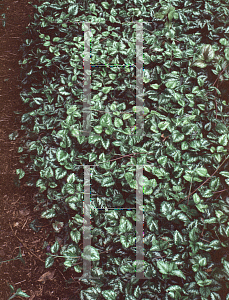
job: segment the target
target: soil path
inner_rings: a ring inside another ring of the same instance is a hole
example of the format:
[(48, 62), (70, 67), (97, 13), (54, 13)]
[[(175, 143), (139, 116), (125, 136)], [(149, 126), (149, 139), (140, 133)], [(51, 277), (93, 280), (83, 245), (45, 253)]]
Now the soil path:
[[(68, 271), (63, 273), (63, 267), (59, 267), (59, 263), (63, 262), (57, 260), (50, 269), (45, 269), (44, 264), (47, 250), (54, 239), (50, 226), (44, 220), (38, 233), (30, 228), (30, 223), (35, 219), (39, 220), (40, 210), (34, 210), (33, 196), (36, 190), (26, 186), (22, 183), (18, 188), (14, 183), (17, 177), (15, 173), (16, 168), (21, 168), (22, 166), (19, 162), (20, 153), (17, 152), (20, 145), (19, 138), (10, 142), (8, 135), (14, 131), (18, 131), (19, 137), (23, 133), (20, 129), (20, 114), (14, 114), (14, 111), (23, 112), (25, 108), (20, 98), (20, 67), (17, 62), (21, 59), (22, 52), (18, 51), (25, 37), (24, 33), (33, 15), (34, 11), (33, 7), (25, 0), (15, 1), (11, 0), (5, 1), (0, 0), (0, 35), (1, 39), (0, 48), (0, 262), (9, 260), (11, 261), (0, 263), (0, 300), (6, 300), (11, 296), (8, 284), (13, 286), (15, 291), (20, 288), (30, 296), (28, 299), (35, 300), (43, 299), (47, 300), (56, 299), (66, 300), (75, 295), (73, 299), (79, 299), (79, 282), (73, 278), (75, 274)], [(11, 260), (18, 256), (20, 248), (25, 265), (21, 260)], [(13, 299), (25, 299), (27, 298), (16, 297)]]

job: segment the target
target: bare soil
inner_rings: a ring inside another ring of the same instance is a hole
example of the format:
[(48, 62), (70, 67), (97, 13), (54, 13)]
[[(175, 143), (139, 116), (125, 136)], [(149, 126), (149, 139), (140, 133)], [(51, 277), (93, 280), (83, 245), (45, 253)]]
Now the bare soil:
[[(37, 190), (22, 184), (16, 187), (15, 182), (17, 178), (16, 169), (23, 167), (18, 160), (22, 153), (18, 153), (18, 149), (20, 142), (18, 138), (14, 141), (10, 141), (8, 137), (11, 132), (18, 130), (19, 138), (22, 134), (20, 120), (20, 115), (14, 114), (14, 110), (24, 112), (25, 108), (20, 98), (20, 67), (18, 63), (22, 54), (18, 49), (26, 37), (24, 33), (35, 11), (33, 7), (25, 0), (16, 1), (10, 0), (4, 2), (0, 0), (0, 35), (1, 39), (0, 46), (0, 160), (0, 261), (8, 261), (0, 263), (0, 300), (7, 300), (10, 296), (10, 289), (8, 285), (13, 285), (15, 292), (19, 287), (31, 297), (27, 298), (17, 297), (13, 299), (28, 299), (35, 300), (44, 299), (49, 300), (54, 299), (58, 300), (79, 299), (80, 284), (78, 280), (73, 278), (77, 274), (70, 271), (63, 272), (62, 261), (57, 259), (51, 268), (45, 269), (44, 262), (45, 262), (47, 250), (51, 245), (54, 240), (51, 228), (47, 220), (40, 219), (40, 211), (34, 210), (34, 196)], [(40, 222), (40, 229), (37, 233), (30, 227), (30, 223), (35, 219)], [(19, 255), (19, 248), (21, 252), (25, 265), (20, 259), (12, 260)], [(5, 20), (5, 28), (4, 26), (3, 19)]]

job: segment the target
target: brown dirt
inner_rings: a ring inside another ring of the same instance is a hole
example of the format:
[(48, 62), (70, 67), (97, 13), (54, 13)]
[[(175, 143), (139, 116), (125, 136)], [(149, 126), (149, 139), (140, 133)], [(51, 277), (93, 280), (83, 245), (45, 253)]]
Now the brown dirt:
[[(78, 280), (73, 278), (77, 274), (70, 271), (63, 272), (63, 267), (59, 266), (63, 261), (57, 259), (51, 268), (45, 270), (44, 263), (46, 257), (47, 245), (51, 245), (54, 241), (54, 236), (51, 232), (51, 227), (47, 221), (40, 218), (40, 211), (34, 210), (34, 203), (33, 201), (36, 189), (23, 185), (17, 187), (14, 183), (17, 177), (15, 170), (22, 167), (18, 160), (21, 155), (18, 151), (20, 144), (19, 138), (14, 141), (9, 140), (8, 135), (17, 129), (20, 137), (21, 133), (20, 128), (20, 116), (14, 114), (14, 110), (23, 112), (24, 107), (19, 95), (20, 91), (19, 84), (20, 67), (17, 62), (21, 59), (21, 54), (18, 50), (25, 37), (24, 33), (33, 15), (34, 11), (33, 7), (25, 0), (16, 1), (10, 0), (4, 2), (0, 1), (0, 19), (5, 12), (5, 27), (3, 27), (2, 20), (0, 20), (0, 33), (1, 39), (0, 50), (0, 158), (0, 261), (12, 260), (0, 264), (0, 300), (7, 300), (10, 296), (10, 290), (8, 284), (13, 285), (15, 292), (19, 287), (31, 297), (29, 298), (16, 297), (13, 299), (29, 299), (33, 300), (46, 299), (66, 300), (75, 295), (74, 299), (79, 299), (80, 284)], [(39, 232), (35, 232), (29, 225), (35, 219), (40, 220), (42, 226)], [(25, 264), (20, 260), (13, 260), (19, 253), (20, 248)]]

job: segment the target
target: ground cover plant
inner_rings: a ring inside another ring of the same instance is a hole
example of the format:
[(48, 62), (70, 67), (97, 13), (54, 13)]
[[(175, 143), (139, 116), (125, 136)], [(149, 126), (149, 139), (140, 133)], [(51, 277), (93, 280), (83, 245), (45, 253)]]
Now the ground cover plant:
[[(228, 287), (229, 265), (228, 241), (229, 233), (229, 206), (228, 187), (229, 181), (228, 158), (228, 75), (229, 57), (228, 21), (229, 6), (226, 1), (140, 1), (126, 2), (122, 0), (88, 2), (60, 1), (41, 1), (22, 47), (24, 54), (20, 62), (22, 69), (22, 101), (28, 104), (28, 110), (21, 118), (24, 135), (19, 152), (24, 166), (16, 171), (20, 180), (27, 180), (27, 184), (39, 188), (36, 205), (43, 208), (42, 218), (50, 219), (56, 236), (45, 264), (47, 268), (55, 264), (55, 257), (63, 257), (63, 269), (73, 268), (78, 276), (82, 275), (83, 251), (82, 247), (83, 233), (84, 165), (91, 165), (91, 206), (92, 244), (91, 248), (92, 274), (100, 279), (82, 279), (81, 299), (213, 299), (229, 299)], [(144, 22), (144, 135), (136, 135), (135, 64), (136, 50), (136, 26), (131, 21)], [(136, 263), (135, 229), (136, 215), (136, 165), (145, 167), (140, 181), (144, 192), (144, 242), (145, 256), (144, 270), (147, 280), (137, 279), (135, 271)], [(91, 67), (91, 136), (83, 136), (83, 83), (84, 75), (83, 60), (85, 23), (90, 21), (91, 39), (91, 63), (97, 67)], [(132, 208), (124, 210), (110, 209), (115, 207)]]

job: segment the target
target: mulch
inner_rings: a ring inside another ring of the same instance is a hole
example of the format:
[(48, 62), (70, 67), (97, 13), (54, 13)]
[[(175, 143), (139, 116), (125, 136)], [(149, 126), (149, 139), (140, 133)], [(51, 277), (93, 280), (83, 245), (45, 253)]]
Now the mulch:
[[(20, 98), (20, 67), (18, 63), (21, 58), (22, 53), (18, 51), (20, 46), (26, 37), (24, 33), (34, 13), (34, 8), (25, 0), (15, 1), (9, 0), (4, 2), (0, 1), (0, 37), (1, 35), (0, 52), (0, 263), (0, 300), (6, 300), (11, 296), (9, 285), (13, 286), (15, 291), (20, 288), (31, 297), (27, 298), (17, 297), (13, 299), (28, 299), (35, 300), (44, 299), (49, 300), (54, 299), (58, 300), (79, 299), (80, 285), (79, 281), (73, 277), (79, 275), (70, 270), (64, 271), (62, 258), (57, 258), (51, 268), (45, 269), (44, 263), (46, 258), (46, 254), (55, 240), (52, 228), (48, 221), (40, 218), (41, 211), (39, 207), (35, 207), (35, 201), (34, 197), (37, 191), (36, 189), (25, 185), (22, 180), (21, 185), (17, 187), (17, 181), (16, 168), (23, 168), (19, 161), (21, 154), (17, 152), (20, 145), (19, 138), (10, 142), (8, 135), (14, 131), (18, 131), (19, 137), (22, 134), (20, 120), (20, 115), (14, 114), (14, 111), (23, 112), (25, 107)], [(35, 225), (31, 227), (31, 223), (35, 221)], [(35, 228), (36, 222), (40, 225)], [(17, 258), (21, 251), (21, 257)]]

